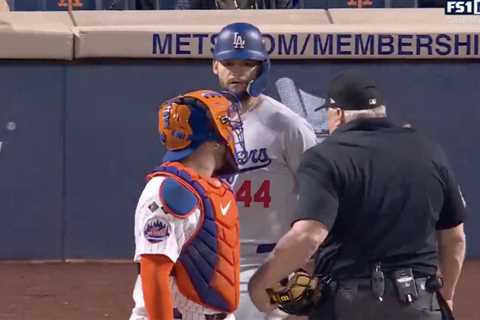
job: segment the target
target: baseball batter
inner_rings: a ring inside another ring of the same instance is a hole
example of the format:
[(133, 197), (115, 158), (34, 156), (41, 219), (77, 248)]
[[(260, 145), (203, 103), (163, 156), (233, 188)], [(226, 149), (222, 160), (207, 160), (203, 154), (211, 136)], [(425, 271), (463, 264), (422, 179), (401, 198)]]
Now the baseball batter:
[(163, 164), (148, 176), (148, 182), (139, 200), (135, 215), (135, 237), (136, 247), (134, 260), (139, 263), (140, 268), (133, 294), (135, 303), (130, 320), (211, 320), (234, 319), (233, 311), (237, 308), (239, 301), (239, 258), (240, 252), (238, 215), (234, 195), (229, 185), (215, 177), (219, 175), (232, 174), (238, 171), (236, 153), (244, 153), (241, 122), (231, 118), (234, 105), (218, 92), (202, 90), (189, 93), (170, 100), (161, 105), (159, 112), (159, 132), (167, 150)]
[(241, 116), (245, 131), (245, 143), (247, 152), (239, 156), (239, 164), (242, 172), (233, 182), (240, 213), (241, 235), (241, 292), (240, 305), (236, 315), (238, 319), (274, 319), (287, 317), (278, 312), (268, 315), (260, 313), (251, 302), (248, 296), (247, 285), (249, 279), (256, 269), (264, 260), (282, 234), (289, 229), (297, 199), (295, 172), (299, 165), (302, 152), (316, 144), (316, 137), (312, 128), (304, 119), (279, 102), (268, 96), (262, 94), (267, 84), (270, 62), (262, 40), (261, 32), (254, 26), (246, 23), (234, 23), (224, 27), (218, 35), (214, 50), (213, 73), (217, 75), (222, 88), (235, 94), (242, 103)]

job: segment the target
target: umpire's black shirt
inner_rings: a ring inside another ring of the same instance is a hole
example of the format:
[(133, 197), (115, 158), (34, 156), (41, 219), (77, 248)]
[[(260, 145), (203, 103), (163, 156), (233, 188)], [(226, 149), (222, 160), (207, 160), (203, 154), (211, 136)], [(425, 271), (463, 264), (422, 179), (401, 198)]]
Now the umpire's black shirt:
[(298, 170), (300, 197), (296, 220), (313, 219), (320, 221), (329, 229), (329, 239), (342, 244), (339, 257), (333, 269), (338, 278), (369, 275), (372, 265), (379, 261), (386, 270), (410, 266), (419, 274), (433, 274), (437, 271), (438, 260), (436, 242), (436, 230), (455, 227), (463, 222), (465, 214), (464, 202), (453, 173), (441, 148), (413, 129), (396, 126), (384, 118), (354, 120), (337, 128), (324, 142), (307, 151)]

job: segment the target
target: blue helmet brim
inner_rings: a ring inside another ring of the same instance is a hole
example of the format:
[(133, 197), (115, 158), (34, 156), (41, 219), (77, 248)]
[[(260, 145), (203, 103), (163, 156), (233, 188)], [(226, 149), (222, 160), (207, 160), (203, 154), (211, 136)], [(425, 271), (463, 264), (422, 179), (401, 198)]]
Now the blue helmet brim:
[(167, 151), (164, 156), (163, 158), (163, 162), (168, 162), (179, 161), (184, 159), (191, 155), (195, 150), (195, 148), (190, 147), (188, 148), (176, 151)]
[(219, 61), (236, 60), (246, 60), (263, 61), (267, 59), (266, 55), (263, 53), (258, 51), (241, 49), (243, 50), (226, 50), (214, 53), (214, 59)]

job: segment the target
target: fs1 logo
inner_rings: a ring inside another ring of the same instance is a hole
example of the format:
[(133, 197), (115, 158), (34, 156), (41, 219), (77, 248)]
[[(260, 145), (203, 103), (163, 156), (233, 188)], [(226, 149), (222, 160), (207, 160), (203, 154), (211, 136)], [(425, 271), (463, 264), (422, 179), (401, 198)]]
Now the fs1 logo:
[(456, 0), (447, 0), (445, 4), (445, 14), (450, 15), (480, 15), (480, 0), (462, 0), (464, 1)]

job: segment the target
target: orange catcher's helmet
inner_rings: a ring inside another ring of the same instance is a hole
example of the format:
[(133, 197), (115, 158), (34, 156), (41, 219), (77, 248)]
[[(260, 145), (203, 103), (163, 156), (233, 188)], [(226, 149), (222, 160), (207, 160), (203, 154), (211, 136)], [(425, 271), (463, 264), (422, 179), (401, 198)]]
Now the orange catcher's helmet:
[(163, 161), (179, 161), (189, 156), (202, 144), (207, 141), (216, 141), (227, 146), (227, 159), (225, 167), (214, 174), (219, 175), (225, 175), (238, 172), (237, 156), (246, 154), (242, 124), (237, 103), (231, 101), (222, 93), (210, 90), (196, 90), (168, 100), (160, 105), (158, 116), (160, 137), (167, 150)]

